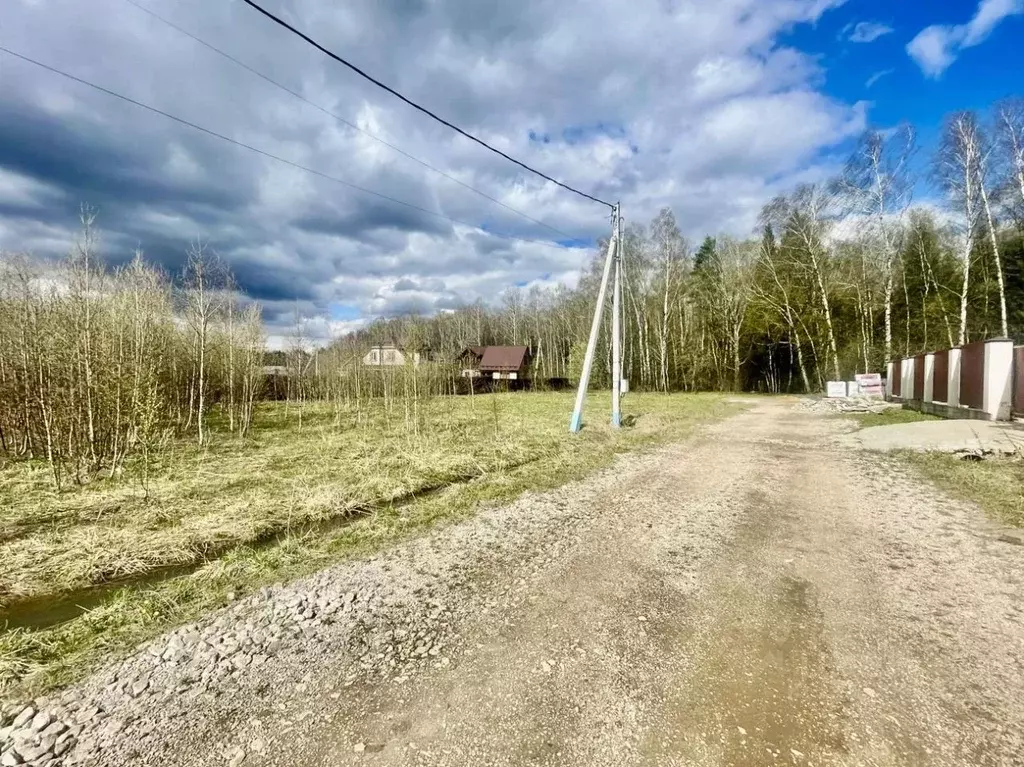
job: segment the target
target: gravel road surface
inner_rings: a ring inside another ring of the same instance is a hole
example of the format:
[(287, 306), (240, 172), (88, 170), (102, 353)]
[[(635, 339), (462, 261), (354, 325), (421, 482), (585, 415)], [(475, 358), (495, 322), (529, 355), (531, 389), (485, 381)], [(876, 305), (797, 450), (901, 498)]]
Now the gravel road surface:
[(761, 399), (750, 410), (706, 429), (690, 442), (620, 459), (615, 469), (440, 529), (367, 561), (347, 563), (287, 586), (264, 590), (202, 623), (181, 628), (61, 696), (7, 714), (2, 764), (173, 765), (423, 765), (609, 765), (1024, 765), (1024, 548), (1000, 540), (1001, 531), (972, 506), (951, 499), (875, 454), (860, 452), (834, 440), (849, 424), (793, 409), (791, 400)]

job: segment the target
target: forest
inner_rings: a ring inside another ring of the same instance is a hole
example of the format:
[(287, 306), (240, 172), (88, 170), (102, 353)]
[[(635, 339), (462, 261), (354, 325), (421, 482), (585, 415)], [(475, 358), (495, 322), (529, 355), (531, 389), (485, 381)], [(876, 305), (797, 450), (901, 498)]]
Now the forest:
[[(746, 238), (710, 235), (695, 244), (682, 235), (671, 210), (663, 209), (648, 226), (628, 225), (623, 236), (624, 373), (635, 390), (746, 390), (770, 392), (819, 392), (827, 379), (846, 379), (859, 372), (883, 372), (887, 360), (991, 337), (1024, 338), (1024, 101), (998, 103), (985, 118), (967, 111), (946, 118), (939, 145), (930, 156), (921, 156), (912, 126), (865, 132), (837, 178), (792, 189), (763, 205), (757, 230)], [(467, 344), (520, 344), (530, 346), (538, 378), (575, 378), (581, 363), (600, 279), (603, 242), (575, 289), (509, 289), (494, 306), (482, 302), (433, 317), (385, 318), (334, 345), (353, 352), (372, 343), (391, 342), (411, 348), (426, 348), (446, 360)], [(594, 385), (610, 385), (608, 354), (595, 362)], [(929, 189), (929, 202), (914, 203), (914, 192)]]
[[(647, 227), (630, 222), (623, 233), (624, 373), (634, 391), (820, 392), (825, 381), (884, 370), (886, 360), (994, 336), (1024, 336), (1024, 101), (997, 103), (985, 117), (967, 111), (948, 116), (932, 156), (921, 155), (911, 126), (865, 132), (836, 178), (799, 186), (767, 202), (750, 237), (712, 235), (693, 243), (684, 238), (671, 210), (662, 210)], [(286, 370), (278, 396), (293, 404), (319, 401), (333, 409), (335, 422), (372, 423), (366, 403), (382, 403), (390, 426), (399, 418), (411, 430), (421, 429), (422, 398), (461, 391), (458, 358), (467, 345), (512, 344), (531, 348), (534, 384), (577, 380), (591, 322), (606, 243), (598, 244), (576, 287), (510, 289), (493, 302), (482, 301), (434, 315), (381, 318), (318, 349), (305, 340), (301, 317), (285, 349), (267, 353), (259, 306), (238, 291), (227, 268), (202, 244), (191, 247), (183, 273), (172, 278), (144, 261), (141, 253), (118, 269), (106, 265), (97, 249), (94, 214), (85, 209), (82, 235), (67, 258), (57, 264), (13, 253), (0, 257), (0, 457), (44, 459), (56, 486), (81, 481), (100, 466), (115, 474), (129, 461), (145, 477), (151, 457), (176, 438), (207, 444), (212, 429), (238, 438), (247, 435), (269, 387), (264, 367), (270, 363)], [(410, 351), (423, 351), (432, 363), (415, 370), (367, 371), (360, 360), (374, 343), (395, 343)], [(591, 385), (609, 386), (608, 312)], [(913, 202), (918, 190), (928, 190), (928, 202)], [(285, 411), (302, 421), (302, 407)]]

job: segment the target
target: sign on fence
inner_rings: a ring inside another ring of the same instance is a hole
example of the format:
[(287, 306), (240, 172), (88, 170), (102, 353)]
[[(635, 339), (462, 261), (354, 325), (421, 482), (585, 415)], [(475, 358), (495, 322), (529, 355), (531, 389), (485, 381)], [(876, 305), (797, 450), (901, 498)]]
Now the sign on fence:
[(884, 392), (881, 375), (877, 373), (871, 373), (867, 374), (859, 374), (855, 376), (859, 389), (859, 394), (870, 396), (883, 396)]
[(845, 381), (829, 381), (827, 384), (827, 397), (832, 398), (847, 397), (847, 386)]

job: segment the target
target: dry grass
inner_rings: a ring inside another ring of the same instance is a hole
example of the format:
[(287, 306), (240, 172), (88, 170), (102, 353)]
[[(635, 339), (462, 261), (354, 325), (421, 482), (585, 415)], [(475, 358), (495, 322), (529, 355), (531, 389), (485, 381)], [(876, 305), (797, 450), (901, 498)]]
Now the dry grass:
[(982, 461), (964, 460), (956, 456), (939, 453), (905, 453), (905, 459), (941, 488), (956, 496), (977, 503), (994, 521), (1013, 527), (1024, 528), (1024, 457), (990, 457)]
[(879, 413), (843, 413), (836, 416), (856, 421), (861, 428), (865, 428), (926, 421), (940, 420), (938, 416), (931, 415), (907, 408), (891, 408)]
[[(542, 458), (560, 443), (543, 414), (548, 399), (512, 396), (454, 400), (449, 412), (429, 413), (418, 429), (389, 424), (380, 413), (365, 427), (338, 426), (333, 414), (321, 406), (306, 406), (300, 430), (294, 410), (286, 420), (284, 406), (272, 406), (253, 440), (241, 443), (226, 437), (201, 451), (190, 445), (179, 445), (160, 456), (145, 484), (139, 475), (96, 481), (85, 487), (59, 493), (49, 487), (44, 466), (10, 465), (0, 475), (0, 591), (10, 599), (58, 593), (170, 566), (200, 562), (239, 544), (252, 543), (324, 520), (373, 509), (406, 496)], [(498, 404), (498, 426), (494, 424), (493, 404)], [(528, 422), (529, 428), (513, 428), (513, 423)]]
[[(272, 406), (250, 442), (220, 441), (202, 451), (180, 444), (162, 455), (145, 488), (138, 477), (127, 476), (59, 494), (48, 485), (44, 467), (8, 466), (0, 474), (3, 546), (0, 578), (9, 595), (36, 597), (64, 593), (113, 577), (149, 573), (174, 564), (196, 564), (194, 573), (113, 591), (96, 609), (54, 628), (0, 632), (0, 682), (10, 691), (43, 690), (81, 675), (99, 661), (171, 626), (190, 619), (262, 585), (308, 573), (349, 556), (381, 547), (439, 521), (465, 518), (482, 502), (508, 500), (525, 490), (554, 487), (608, 464), (617, 452), (684, 437), (698, 424), (740, 409), (717, 395), (630, 395), (624, 402), (624, 415), (637, 417), (635, 426), (615, 432), (606, 425), (609, 395), (589, 397), (587, 427), (576, 437), (567, 432), (572, 395), (531, 393), (436, 399), (414, 418), (385, 419), (382, 412), (357, 428), (322, 406), (306, 406), (300, 431), (293, 411), (286, 418), (284, 405)], [(358, 513), (358, 520), (340, 527), (319, 527), (314, 524)]]

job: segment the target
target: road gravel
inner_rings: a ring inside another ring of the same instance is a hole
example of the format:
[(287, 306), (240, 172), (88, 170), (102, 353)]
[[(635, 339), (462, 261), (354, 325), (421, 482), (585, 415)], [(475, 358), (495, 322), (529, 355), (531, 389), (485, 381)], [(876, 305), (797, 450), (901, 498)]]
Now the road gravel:
[(749, 409), (676, 446), (621, 457), (613, 468), (551, 492), (528, 495), (379, 554), (259, 593), (201, 623), (183, 627), (62, 695), (7, 714), (4, 757), (48, 745), (32, 764), (145, 765), (404, 765), (1022, 765), (1024, 759), (1024, 548), (999, 540), (1002, 532), (973, 505), (954, 500), (877, 454), (858, 450), (835, 439), (849, 424), (794, 408), (792, 399), (758, 399)]

